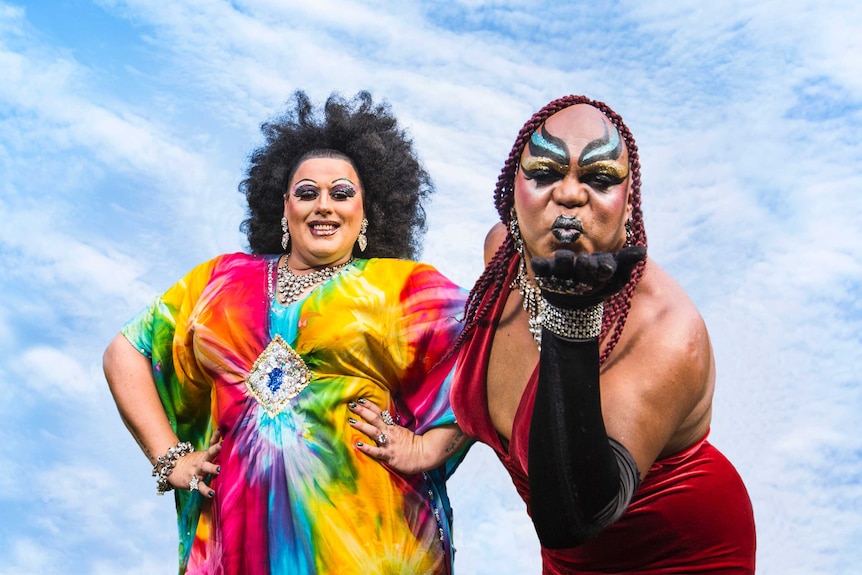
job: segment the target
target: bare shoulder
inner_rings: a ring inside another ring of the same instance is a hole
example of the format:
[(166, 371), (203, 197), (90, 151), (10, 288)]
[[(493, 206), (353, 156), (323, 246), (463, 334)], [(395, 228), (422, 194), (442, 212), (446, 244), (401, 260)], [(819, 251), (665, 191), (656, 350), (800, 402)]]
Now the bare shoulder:
[(652, 382), (661, 389), (675, 388), (680, 397), (689, 397), (689, 402), (695, 402), (705, 394), (711, 393), (713, 361), (711, 345), (706, 325), (699, 311), (682, 286), (654, 261), (648, 260), (646, 268), (633, 297), (630, 312), (620, 341), (621, 351), (628, 349), (630, 357), (635, 358), (638, 364), (655, 364), (652, 372), (665, 379)]
[(645, 345), (654, 344), (663, 347), (668, 351), (710, 351), (706, 326), (699, 311), (683, 287), (658, 264), (652, 260), (648, 260), (645, 270), (634, 296), (625, 331), (630, 331), (634, 335), (648, 330), (651, 334), (647, 341), (639, 342)]
[(486, 236), (484, 244), (484, 259), (486, 264), (491, 260), (505, 239), (507, 232), (505, 225), (501, 222), (498, 222), (490, 229)]

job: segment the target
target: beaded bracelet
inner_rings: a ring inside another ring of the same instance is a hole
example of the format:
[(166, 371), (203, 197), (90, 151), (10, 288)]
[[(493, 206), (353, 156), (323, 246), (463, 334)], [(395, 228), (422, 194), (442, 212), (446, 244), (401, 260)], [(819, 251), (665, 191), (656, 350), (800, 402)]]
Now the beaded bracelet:
[(565, 309), (546, 303), (544, 311), (542, 325), (546, 329), (559, 336), (572, 340), (585, 340), (598, 337), (601, 333), (603, 309), (602, 302), (583, 309)]
[(176, 446), (170, 447), (164, 455), (158, 457), (156, 462), (153, 468), (152, 475), (157, 478), (157, 495), (162, 495), (174, 488), (169, 484), (168, 478), (180, 458), (190, 453), (194, 452), (194, 448), (190, 442), (179, 442)]

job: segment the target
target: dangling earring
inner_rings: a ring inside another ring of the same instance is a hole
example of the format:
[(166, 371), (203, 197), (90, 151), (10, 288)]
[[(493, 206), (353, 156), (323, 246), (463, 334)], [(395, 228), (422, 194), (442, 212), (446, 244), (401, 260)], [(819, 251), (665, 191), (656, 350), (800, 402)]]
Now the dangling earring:
[(288, 229), (288, 225), (286, 217), (282, 217), (281, 221), (281, 225), (283, 233), (281, 243), (282, 248), (286, 251), (290, 240), (290, 235)]
[(360, 251), (364, 252), (366, 248), (367, 244), (367, 240), (366, 233), (368, 225), (368, 220), (364, 217), (361, 223), (360, 231), (358, 236), (357, 241)]
[(522, 259), (524, 258), (524, 245), (520, 233), (516, 210), (512, 207), (510, 210), (510, 221), (508, 226), (510, 234), (514, 240), (516, 249)]
[(633, 246), (634, 242), (632, 226), (632, 219), (630, 218), (625, 222), (626, 242), (625, 246)]

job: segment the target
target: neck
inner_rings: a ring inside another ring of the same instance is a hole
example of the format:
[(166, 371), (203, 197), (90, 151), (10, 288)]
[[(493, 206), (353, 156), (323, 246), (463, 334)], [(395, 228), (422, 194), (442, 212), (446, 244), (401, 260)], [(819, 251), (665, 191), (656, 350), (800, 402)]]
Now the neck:
[(334, 266), (325, 266), (318, 268), (305, 270), (305, 273), (296, 274), (290, 269), (288, 262), (290, 255), (288, 254), (278, 266), (277, 281), (277, 289), (281, 302), (287, 304), (294, 302), (304, 294), (309, 292), (318, 285), (327, 281), (344, 269), (352, 262), (352, 257)]
[(343, 266), (353, 260), (352, 255), (348, 254), (326, 262), (318, 261), (310, 262), (300, 256), (289, 252), (284, 258), (284, 265), (294, 274), (301, 275)]

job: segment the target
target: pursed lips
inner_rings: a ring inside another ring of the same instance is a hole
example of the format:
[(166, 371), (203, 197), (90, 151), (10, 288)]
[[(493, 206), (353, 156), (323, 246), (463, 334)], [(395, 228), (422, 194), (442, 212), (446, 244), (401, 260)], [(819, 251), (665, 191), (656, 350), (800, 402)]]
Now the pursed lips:
[(570, 244), (576, 242), (583, 233), (583, 227), (581, 222), (576, 216), (560, 215), (555, 220), (552, 226), (551, 231), (552, 235), (562, 244)]

